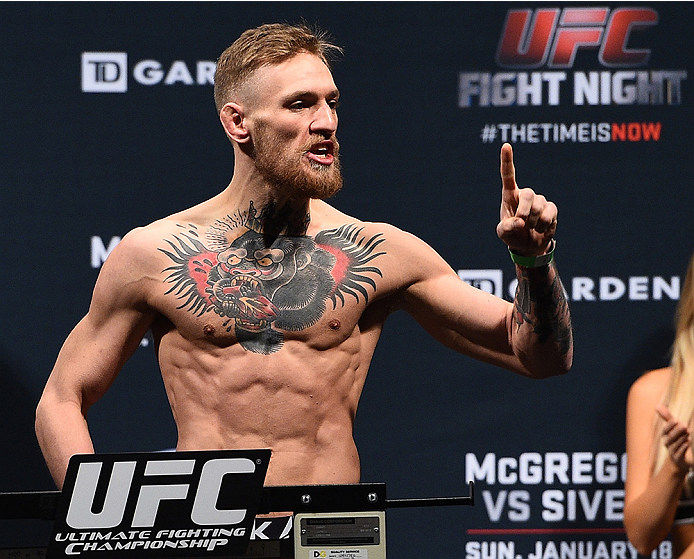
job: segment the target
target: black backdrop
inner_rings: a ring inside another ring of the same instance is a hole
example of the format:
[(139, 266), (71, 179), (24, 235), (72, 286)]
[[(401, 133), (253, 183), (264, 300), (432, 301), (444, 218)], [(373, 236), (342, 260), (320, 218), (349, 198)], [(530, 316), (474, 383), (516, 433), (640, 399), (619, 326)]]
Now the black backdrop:
[[(534, 382), (460, 356), (438, 345), (406, 314), (391, 316), (375, 356), (357, 417), (356, 434), (363, 463), (363, 481), (386, 481), (391, 498), (465, 494), (468, 479), (476, 482), (477, 503), (473, 508), (402, 510), (388, 512), (389, 556), (400, 559), (442, 556), (491, 559), (530, 555), (540, 541), (542, 559), (631, 556), (621, 526), (625, 399), (629, 385), (646, 369), (667, 365), (674, 310), (692, 245), (694, 195), (690, 175), (694, 97), (689, 82), (693, 46), (690, 3), (418, 3), (133, 2), (57, 3), (28, 2), (0, 4), (2, 131), (0, 138), (3, 277), (0, 349), (0, 491), (53, 489), (33, 434), (33, 411), (64, 337), (87, 309), (98, 268), (109, 246), (132, 228), (200, 202), (225, 188), (232, 174), (232, 151), (218, 122), (205, 69), (245, 29), (265, 22), (306, 20), (326, 28), (346, 52), (333, 71), (342, 94), (339, 129), (346, 186), (332, 201), (341, 210), (365, 220), (390, 222), (417, 235), (435, 247), (464, 279), (508, 298), (514, 271), (504, 246), (495, 235), (499, 203), (498, 153), (503, 138), (513, 142), (519, 183), (542, 192), (560, 206), (556, 259), (573, 308), (576, 354), (570, 375)], [(92, 434), (99, 452), (152, 451), (175, 446), (175, 430), (150, 343), (146, 338), (105, 398), (89, 413)], [(533, 12), (541, 7), (563, 13), (546, 42), (580, 29), (593, 38), (562, 66), (553, 57), (509, 63), (497, 53), (509, 10)], [(45, 545), (48, 529), (43, 522), (5, 521), (0, 522), (0, 548)], [(605, 57), (599, 46), (619, 35), (613, 18), (634, 22), (622, 48)], [(604, 86), (576, 99), (574, 92), (583, 79), (603, 79)], [(579, 23), (597, 8), (604, 8), (597, 23)], [(540, 80), (533, 97), (522, 84)], [(667, 542), (655, 554), (667, 559)]]

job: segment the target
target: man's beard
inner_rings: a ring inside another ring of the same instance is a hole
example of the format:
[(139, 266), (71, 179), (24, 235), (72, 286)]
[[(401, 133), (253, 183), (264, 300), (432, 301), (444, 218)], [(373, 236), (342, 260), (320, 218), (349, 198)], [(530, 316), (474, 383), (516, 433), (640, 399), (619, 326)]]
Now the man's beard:
[(306, 152), (318, 142), (325, 141), (325, 137), (318, 135), (311, 138), (296, 154), (286, 154), (286, 144), (280, 139), (267, 133), (265, 126), (259, 125), (256, 130), (254, 141), (254, 152), (255, 166), (261, 174), (277, 191), (289, 193), (290, 197), (308, 197), (318, 199), (323, 199), (331, 197), (341, 189), (343, 182), (339, 158), (339, 145), (335, 137), (330, 138), (334, 144), (333, 155), (334, 159), (331, 165), (325, 165), (308, 160), (311, 170), (305, 168), (303, 162)]

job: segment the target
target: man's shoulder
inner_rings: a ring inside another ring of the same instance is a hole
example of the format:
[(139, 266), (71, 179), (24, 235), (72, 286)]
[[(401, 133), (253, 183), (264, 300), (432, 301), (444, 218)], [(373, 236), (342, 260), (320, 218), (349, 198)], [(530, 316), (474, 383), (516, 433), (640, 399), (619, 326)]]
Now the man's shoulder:
[(416, 236), (392, 224), (379, 221), (370, 221), (361, 219), (347, 214), (324, 202), (319, 202), (313, 201), (314, 204), (311, 210), (312, 220), (315, 213), (319, 225), (318, 230), (331, 230), (343, 227), (347, 227), (358, 228), (364, 235), (371, 236), (377, 235), (382, 237), (391, 244), (402, 243), (406, 246), (410, 243), (423, 243)]
[(167, 239), (174, 239), (176, 235), (186, 234), (194, 236), (197, 234), (195, 225), (180, 219), (180, 214), (175, 214), (135, 228), (125, 234), (109, 256), (105, 264), (116, 265), (120, 267), (127, 266), (133, 269), (148, 269), (157, 259), (152, 257), (161, 254), (161, 249), (167, 247)]
[(133, 251), (138, 251), (150, 249), (156, 249), (156, 245), (161, 243), (162, 239), (176, 230), (176, 222), (170, 217), (166, 217), (158, 220), (146, 225), (136, 227), (129, 231), (121, 240), (118, 246), (121, 250)]
[(314, 238), (320, 246), (340, 243), (350, 257), (356, 254), (362, 255), (358, 263), (359, 268), (369, 268), (378, 275), (377, 281), (379, 297), (398, 292), (404, 288), (419, 284), (424, 281), (445, 276), (457, 276), (436, 250), (419, 237), (392, 224), (385, 222), (361, 220), (335, 210), (325, 214), (331, 219), (322, 219)]

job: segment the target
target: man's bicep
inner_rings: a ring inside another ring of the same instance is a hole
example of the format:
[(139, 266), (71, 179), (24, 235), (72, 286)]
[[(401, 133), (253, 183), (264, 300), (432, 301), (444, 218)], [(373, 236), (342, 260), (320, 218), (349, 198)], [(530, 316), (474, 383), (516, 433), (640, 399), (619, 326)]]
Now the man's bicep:
[(88, 312), (71, 332), (61, 350), (47, 387), (62, 393), (61, 397), (74, 399), (87, 408), (102, 396), (111, 384), (125, 362), (137, 348), (152, 322), (152, 313), (146, 304), (146, 281), (138, 279), (145, 276), (133, 262), (131, 249), (118, 246), (103, 266), (96, 283)]
[(137, 312), (115, 312), (103, 319), (95, 319), (91, 310), (78, 324), (68, 336), (61, 350), (48, 383), (48, 388), (53, 388), (60, 399), (73, 400), (86, 410), (90, 406), (103, 395), (115, 379), (122, 366), (138, 346), (150, 323), (145, 316)]
[(446, 345), (462, 353), (490, 362), (507, 365), (512, 355), (508, 326), (510, 321), (512, 308), (511, 304), (497, 297), (473, 287), (459, 279), (453, 270), (442, 269), (425, 277), (408, 287), (404, 294), (405, 308), (431, 335)]
[(513, 315), (513, 306), (509, 302), (471, 286), (460, 279), (458, 275), (435, 250), (419, 238), (403, 232), (398, 238), (391, 259), (398, 262), (399, 282), (403, 287), (398, 296), (398, 306), (403, 308), (410, 314), (437, 340), (456, 351), (484, 361), (525, 373), (523, 368), (513, 353), (511, 342), (511, 326)]

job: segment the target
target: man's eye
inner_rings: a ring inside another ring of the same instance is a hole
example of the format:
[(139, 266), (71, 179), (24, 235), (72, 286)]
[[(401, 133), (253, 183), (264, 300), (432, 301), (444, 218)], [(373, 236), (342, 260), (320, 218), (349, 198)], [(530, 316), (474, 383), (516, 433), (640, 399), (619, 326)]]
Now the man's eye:
[(290, 108), (294, 110), (297, 110), (305, 108), (305, 105), (303, 101), (296, 101), (290, 105)]
[(339, 106), (339, 102), (336, 100), (335, 100), (328, 103), (329, 106), (332, 110), (336, 110)]

